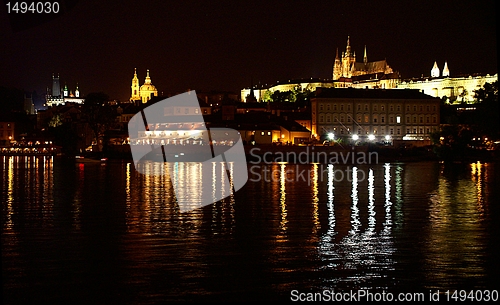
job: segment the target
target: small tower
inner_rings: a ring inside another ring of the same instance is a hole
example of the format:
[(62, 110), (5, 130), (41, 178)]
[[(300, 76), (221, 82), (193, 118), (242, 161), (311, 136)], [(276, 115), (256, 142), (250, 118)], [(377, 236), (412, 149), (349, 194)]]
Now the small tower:
[(440, 71), (437, 65), (437, 64), (436, 60), (433, 67), (431, 70), (431, 77), (439, 77), (440, 75)]
[(442, 74), (443, 77), (448, 77), (450, 76), (450, 72), (446, 61), (445, 62)]
[(367, 53), (366, 46), (365, 44), (364, 51), (364, 56), (363, 61), (365, 65), (366, 65), (368, 61), (367, 60)]
[(68, 89), (67, 84), (65, 84), (64, 91), (63, 90), (63, 95), (64, 97), (68, 97)]
[(131, 96), (130, 101), (140, 100), (141, 99), (139, 89), (139, 82), (136, 71), (136, 68), (134, 68), (134, 75), (132, 80), (131, 91)]
[(77, 82), (76, 86), (75, 95), (76, 98), (79, 98), (80, 96), (79, 87)]
[(336, 55), (334, 63), (333, 72), (333, 80), (338, 80), (342, 75), (342, 70), (341, 61), (338, 54), (338, 47), (336, 50)]
[(348, 36), (347, 41), (347, 43), (345, 55), (346, 57), (350, 56), (351, 49), (350, 44), (350, 36)]
[(55, 97), (60, 97), (61, 95), (60, 84), (59, 79), (59, 75), (55, 76), (53, 72), (52, 79), (53, 77), (52, 88), (52, 96)]

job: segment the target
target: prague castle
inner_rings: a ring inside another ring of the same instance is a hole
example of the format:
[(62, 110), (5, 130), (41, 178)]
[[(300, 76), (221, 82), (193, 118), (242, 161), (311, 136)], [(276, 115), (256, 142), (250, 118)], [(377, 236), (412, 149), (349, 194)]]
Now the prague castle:
[(400, 75), (390, 67), (385, 59), (377, 61), (369, 62), (367, 56), (367, 50), (365, 45), (364, 51), (363, 62), (356, 62), (356, 54), (351, 48), (349, 35), (346, 48), (340, 57), (337, 49), (333, 67), (332, 79), (297, 79), (278, 82), (274, 85), (268, 86), (245, 88), (241, 90), (241, 101), (253, 100), (263, 101), (266, 94), (278, 91), (283, 92), (297, 90), (315, 91), (317, 87), (328, 88), (351, 88), (374, 89), (417, 89), (421, 92), (434, 97), (445, 98), (450, 102), (458, 101), (470, 103), (474, 101), (475, 90), (483, 87), (485, 83), (492, 83), (498, 80), (498, 75), (471, 75), (451, 76), (448, 64), (446, 61), (441, 71), (436, 61), (430, 70), (430, 76), (410, 79), (401, 79)]
[(365, 45), (364, 53), (363, 62), (356, 62), (356, 56), (355, 51), (351, 52), (350, 40), (348, 35), (346, 50), (345, 52), (342, 52), (342, 56), (339, 59), (338, 50), (337, 48), (336, 57), (334, 63), (332, 80), (338, 80), (342, 78), (350, 78), (363, 75), (380, 73), (385, 74), (389, 74), (394, 73), (392, 69), (387, 63), (385, 59), (380, 61), (368, 62), (367, 55), (366, 47)]
[(297, 79), (286, 82), (279, 82), (267, 88), (245, 88), (241, 90), (241, 100), (244, 101), (253, 93), (257, 101), (261, 101), (266, 91), (274, 92), (275, 91), (287, 91), (296, 88), (313, 91), (318, 87), (331, 88), (344, 88), (348, 87), (357, 88), (380, 88), (391, 89), (396, 87), (400, 80), (399, 74), (390, 67), (385, 59), (378, 61), (368, 62), (366, 45), (364, 51), (363, 62), (356, 62), (356, 56), (355, 52), (351, 50), (350, 39), (348, 35), (346, 50), (339, 58), (338, 49), (334, 61), (332, 79), (325, 80), (315, 79), (308, 80), (306, 79)]
[(485, 83), (493, 83), (498, 80), (498, 75), (471, 75), (454, 77), (450, 77), (450, 71), (447, 62), (445, 61), (442, 72), (435, 61), (430, 73), (430, 77), (426, 77), (407, 79), (400, 81), (397, 86), (398, 89), (417, 89), (421, 92), (434, 97), (445, 98), (450, 102), (458, 101), (461, 102), (474, 102), (475, 90), (482, 88)]
[(130, 102), (138, 101), (142, 101), (142, 103), (146, 103), (154, 96), (158, 96), (158, 91), (154, 85), (152, 84), (151, 79), (149, 75), (149, 69), (147, 72), (144, 84), (141, 86), (139, 86), (139, 81), (137, 75), (136, 69), (134, 69), (134, 75), (132, 81)]

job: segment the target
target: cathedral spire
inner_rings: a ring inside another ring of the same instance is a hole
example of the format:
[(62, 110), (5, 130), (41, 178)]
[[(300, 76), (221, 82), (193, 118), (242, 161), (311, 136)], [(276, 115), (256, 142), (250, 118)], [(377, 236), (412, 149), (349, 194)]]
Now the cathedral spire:
[(450, 75), (450, 73), (446, 60), (444, 66), (442, 73), (443, 78), (444, 77), (449, 77)]
[(436, 60), (433, 67), (431, 70), (431, 77), (439, 77), (440, 71), (437, 65), (437, 64)]
[(351, 51), (350, 42), (350, 36), (348, 36), (347, 40), (346, 53), (345, 51), (346, 57), (350, 56), (350, 49)]
[(336, 55), (335, 59), (339, 59), (338, 50), (338, 46), (336, 49)]

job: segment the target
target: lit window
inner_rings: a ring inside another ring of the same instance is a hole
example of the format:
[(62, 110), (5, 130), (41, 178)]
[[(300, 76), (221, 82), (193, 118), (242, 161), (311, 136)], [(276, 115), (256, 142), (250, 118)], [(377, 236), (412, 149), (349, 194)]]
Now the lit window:
[(264, 136), (264, 131), (263, 132), (262, 130), (261, 135)]
[(271, 134), (271, 132), (269, 130), (267, 134), (269, 137)]
[(396, 121), (398, 124), (401, 123), (401, 118), (402, 117), (398, 116), (396, 117)]

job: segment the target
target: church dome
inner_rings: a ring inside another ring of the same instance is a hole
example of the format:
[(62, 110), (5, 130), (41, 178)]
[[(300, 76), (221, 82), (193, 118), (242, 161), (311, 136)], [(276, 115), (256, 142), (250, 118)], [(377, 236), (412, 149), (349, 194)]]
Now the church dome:
[(140, 91), (156, 91), (156, 87), (154, 85), (150, 84), (145, 84), (140, 87)]
[(145, 83), (140, 87), (140, 91), (156, 91), (156, 87), (151, 83), (151, 79), (149, 75), (149, 70), (148, 68), (147, 73), (145, 80)]

